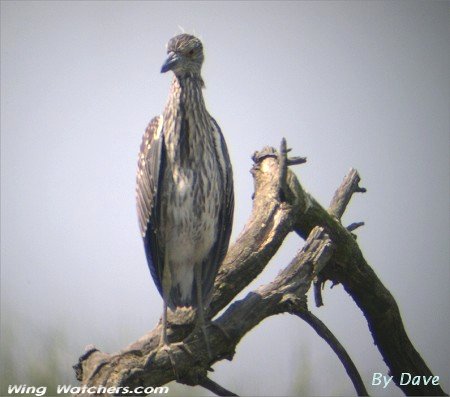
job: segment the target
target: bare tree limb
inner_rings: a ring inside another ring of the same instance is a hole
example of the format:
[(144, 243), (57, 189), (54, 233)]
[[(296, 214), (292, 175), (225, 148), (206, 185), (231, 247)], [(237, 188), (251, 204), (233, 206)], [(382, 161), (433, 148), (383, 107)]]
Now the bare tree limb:
[(336, 354), (342, 363), (354, 386), (358, 396), (368, 396), (368, 393), (357, 369), (350, 357), (338, 340), (322, 321), (312, 314), (310, 311), (302, 309), (297, 311), (294, 313), (308, 323), (317, 333), (320, 336), (327, 342)]
[(287, 154), (292, 150), (287, 148), (286, 138), (282, 138), (280, 149), (278, 157), (279, 181), (279, 198), (280, 202), (286, 201), (291, 203), (295, 201), (294, 192), (288, 188), (288, 166), (301, 164), (306, 162), (306, 157), (300, 157), (288, 158)]
[[(300, 268), (304, 268), (309, 261), (305, 259), (303, 250), (312, 252), (314, 257), (311, 261), (315, 264), (309, 277), (301, 277), (309, 282), (301, 292), (297, 289), (297, 295), (304, 296), (308, 290), (311, 282), (315, 275), (322, 271), (332, 256), (333, 251), (332, 242), (324, 232), (323, 228), (317, 227), (312, 230), (304, 247), (301, 252), (300, 257), (296, 257), (286, 269), (279, 275), (285, 284), (290, 278), (286, 276), (290, 272), (297, 274), (301, 272)], [(326, 341), (336, 354), (342, 363), (353, 384), (358, 395), (363, 396), (367, 396), (368, 394), (360, 375), (350, 357), (344, 348), (330, 330), (302, 304), (296, 305), (290, 305), (289, 313), (294, 314), (301, 318), (305, 321)]]
[(365, 224), (364, 222), (355, 222), (351, 224), (346, 227), (346, 229), (350, 232), (351, 232), (362, 226), (366, 225)]
[(334, 216), (339, 219), (341, 218), (353, 194), (357, 192), (365, 193), (367, 189), (359, 187), (360, 177), (357, 171), (352, 168), (346, 176), (343, 181), (340, 187), (337, 189), (329, 207), (329, 212)]
[(205, 377), (200, 381), (199, 385), (209, 390), (215, 394), (219, 396), (237, 396), (237, 394), (235, 394), (229, 391), (207, 377)]
[[(209, 332), (211, 352), (214, 352), (215, 360), (208, 361), (201, 334), (192, 334), (169, 355), (158, 348), (145, 356), (134, 350), (108, 357), (94, 349), (82, 356), (80, 364), (85, 365), (82, 360), (98, 353), (98, 362), (93, 362), (94, 369), (93, 376), (88, 377), (88, 382), (93, 379), (102, 385), (133, 388), (143, 384), (157, 386), (174, 379), (190, 385), (200, 385), (219, 395), (235, 395), (209, 379), (206, 375), (207, 370), (213, 362), (233, 356), (235, 347), (245, 334), (267, 317), (284, 312), (295, 314), (302, 318), (306, 315), (306, 294), (315, 275), (325, 266), (332, 254), (332, 243), (321, 228), (314, 228), (304, 246), (286, 268), (278, 275), (274, 281), (250, 293), (243, 299), (232, 304), (214, 324)], [(322, 331), (321, 334), (339, 355), (346, 368), (354, 368), (348, 355), (340, 344), (336, 348), (336, 340), (331, 333)], [(356, 388), (361, 386), (354, 380), (355, 374), (348, 371)], [(317, 330), (318, 326), (307, 317), (307, 321)]]
[(162, 348), (156, 348), (144, 355), (142, 349), (127, 350), (113, 355), (107, 355), (91, 348), (89, 352), (82, 356), (77, 367), (77, 372), (83, 383), (90, 386), (125, 387), (132, 389), (142, 385), (159, 386), (174, 380), (191, 385), (203, 385), (213, 388), (213, 384), (206, 379), (208, 370), (212, 364), (224, 358), (232, 359), (237, 344), (250, 330), (266, 318), (273, 315), (306, 307), (305, 295), (317, 270), (323, 268), (332, 253), (331, 242), (320, 228), (316, 228), (312, 232), (305, 245), (288, 266), (278, 275), (274, 281), (251, 292), (244, 299), (234, 302), (209, 328), (210, 349), (214, 357), (209, 359), (201, 330), (191, 334), (180, 344), (173, 344), (170, 355)]
[(359, 181), (359, 175), (353, 169), (345, 179), (331, 203), (332, 209), (328, 212), (299, 186), (296, 192), (299, 202), (309, 199), (309, 206), (307, 212), (301, 212), (296, 215), (295, 231), (305, 239), (314, 226), (321, 225), (326, 231), (337, 248), (329, 264), (322, 273), (325, 279), (331, 280), (334, 284), (341, 283), (359, 307), (365, 316), (374, 341), (387, 365), (395, 383), (407, 395), (446, 395), (439, 385), (427, 384), (414, 385), (410, 384), (400, 385), (401, 374), (408, 372), (411, 376), (430, 377), (434, 376), (423, 359), (412, 344), (405, 330), (397, 303), (393, 297), (366, 261), (357, 243), (351, 234), (338, 220), (343, 213), (353, 192), (365, 190), (356, 186)]
[[(366, 262), (353, 236), (339, 221), (353, 193), (365, 190), (358, 187), (359, 177), (355, 171), (345, 179), (338, 195), (332, 201), (332, 210), (326, 211), (308, 194), (304, 191), (294, 174), (289, 169), (282, 173), (279, 168), (280, 161), (288, 165), (286, 148), (280, 156), (273, 148), (265, 148), (260, 152), (255, 152), (252, 172), (255, 185), (255, 190), (252, 214), (244, 229), (234, 245), (230, 248), (216, 280), (214, 293), (207, 317), (213, 318), (263, 270), (290, 231), (294, 230), (305, 239), (312, 233), (315, 226), (320, 226), (328, 234), (334, 248), (328, 243), (327, 248), (310, 238), (291, 264), (271, 283), (248, 294), (244, 299), (231, 304), (221, 316), (211, 324), (208, 331), (213, 359), (208, 358), (201, 331), (192, 333), (193, 312), (188, 310), (178, 310), (169, 317), (171, 353), (158, 348), (161, 324), (117, 354), (105, 354), (93, 348), (82, 356), (76, 366), (77, 378), (85, 385), (119, 386), (162, 385), (174, 379), (190, 385), (212, 385), (206, 379), (211, 365), (222, 359), (232, 359), (236, 345), (247, 332), (267, 317), (284, 312), (306, 309), (305, 293), (314, 277), (342, 284), (364, 313), (375, 341), (397, 384), (407, 394), (443, 395), (442, 388), (434, 385), (399, 385), (400, 372), (408, 372), (413, 375), (428, 376), (432, 374), (407, 337), (396, 302)], [(292, 263), (298, 263), (298, 255), (303, 255), (303, 264), (294, 272)], [(280, 202), (280, 188), (285, 195)], [(327, 258), (323, 262), (312, 258)]]
[(324, 305), (323, 301), (322, 292), (324, 285), (326, 281), (326, 278), (319, 274), (315, 279), (313, 283), (313, 287), (314, 297), (316, 307), (320, 307)]

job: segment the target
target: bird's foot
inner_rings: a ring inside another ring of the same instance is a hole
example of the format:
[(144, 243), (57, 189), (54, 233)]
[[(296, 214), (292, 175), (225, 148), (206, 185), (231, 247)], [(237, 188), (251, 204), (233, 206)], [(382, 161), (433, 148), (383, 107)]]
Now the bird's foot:
[[(191, 360), (197, 360), (197, 359), (187, 345), (182, 340), (181, 342), (177, 342), (169, 344), (164, 344), (160, 345), (160, 350), (165, 352), (168, 355), (176, 381), (180, 383), (192, 385), (196, 385), (198, 383), (193, 383), (188, 379), (190, 378), (185, 376), (188, 374), (182, 374), (177, 370), (177, 366), (174, 354), (174, 348), (178, 348), (184, 352), (191, 357)], [(210, 366), (205, 370), (210, 371), (214, 371)]]
[(172, 346), (176, 346), (177, 347), (193, 358), (194, 358), (194, 355), (187, 345), (182, 341), (181, 342), (177, 342), (172, 344)]
[(164, 342), (160, 344), (160, 350), (166, 353), (168, 356), (171, 363), (172, 369), (175, 377), (178, 381), (180, 378), (179, 373), (178, 373), (175, 359), (173, 354), (172, 347), (178, 343), (169, 345), (167, 342)]

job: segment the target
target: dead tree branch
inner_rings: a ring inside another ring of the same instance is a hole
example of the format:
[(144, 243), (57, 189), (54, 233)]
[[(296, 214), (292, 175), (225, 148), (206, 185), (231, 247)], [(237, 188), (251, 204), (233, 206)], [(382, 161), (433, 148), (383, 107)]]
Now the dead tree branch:
[[(305, 295), (315, 277), (342, 284), (364, 313), (375, 341), (397, 384), (401, 372), (409, 372), (413, 375), (427, 376), (432, 374), (407, 337), (396, 302), (366, 262), (352, 234), (339, 221), (353, 193), (365, 190), (358, 186), (360, 177), (353, 169), (336, 193), (328, 212), (305, 192), (288, 166), (304, 162), (302, 158), (288, 159), (285, 140), (279, 153), (272, 148), (265, 148), (253, 156), (254, 164), (252, 171), (255, 188), (252, 214), (244, 229), (228, 253), (216, 279), (214, 295), (207, 316), (213, 319), (223, 308), (227, 310), (208, 327), (212, 359), (208, 356), (201, 332), (193, 332), (193, 313), (188, 310), (178, 310), (169, 317), (169, 339), (172, 344), (171, 355), (159, 347), (161, 324), (119, 353), (107, 354), (92, 348), (81, 357), (75, 368), (78, 378), (84, 385), (114, 387), (160, 386), (174, 380), (191, 385), (200, 385), (220, 395), (234, 395), (206, 377), (211, 365), (220, 360), (233, 358), (235, 347), (248, 332), (267, 317), (286, 312), (295, 314), (311, 324), (336, 352), (343, 363), (359, 395), (367, 393), (353, 364), (342, 354), (336, 341), (308, 315)], [(244, 299), (230, 303), (265, 267), (281, 245), (287, 234), (293, 230), (307, 241), (304, 247), (274, 281), (248, 294)], [(407, 394), (443, 395), (443, 391), (438, 385), (399, 386)]]
[(326, 326), (323, 322), (307, 310), (300, 310), (294, 314), (296, 314), (311, 326), (317, 333), (320, 336), (328, 343), (341, 361), (357, 392), (358, 396), (368, 396), (368, 393), (357, 369), (350, 357), (339, 341)]
[(210, 379), (210, 378), (206, 377), (200, 381), (199, 385), (219, 396), (237, 396), (237, 395), (227, 390)]
[(353, 194), (357, 192), (361, 193), (365, 193), (367, 189), (359, 187), (360, 177), (357, 171), (352, 168), (346, 176), (343, 181), (340, 187), (337, 189), (329, 207), (329, 212), (334, 216), (339, 219), (341, 218)]
[(300, 187), (296, 193), (296, 197), (309, 197), (309, 206), (306, 212), (298, 214), (296, 218), (295, 231), (305, 239), (313, 227), (321, 225), (329, 235), (336, 247), (335, 252), (328, 265), (321, 274), (322, 280), (330, 280), (335, 284), (341, 283), (365, 316), (374, 341), (378, 348), (396, 384), (407, 395), (446, 395), (439, 385), (426, 384), (416, 385), (400, 385), (400, 379), (402, 372), (408, 372), (413, 376), (432, 377), (433, 375), (420, 355), (412, 344), (405, 330), (397, 303), (391, 294), (366, 261), (357, 243), (350, 232), (339, 221), (353, 193), (366, 191), (358, 187), (359, 177), (356, 171), (351, 170), (332, 200), (329, 211), (326, 210)]
[(325, 266), (332, 254), (332, 243), (321, 228), (314, 228), (304, 246), (285, 269), (278, 275), (274, 281), (251, 292), (243, 299), (235, 302), (211, 325), (208, 334), (210, 338), (210, 348), (214, 358), (209, 359), (201, 332), (192, 333), (180, 344), (175, 344), (170, 356), (164, 349), (157, 348), (144, 355), (142, 349), (133, 349), (113, 355), (106, 355), (95, 350), (82, 357), (78, 367), (80, 376), (89, 386), (126, 387), (132, 389), (144, 385), (160, 386), (172, 380), (176, 380), (189, 385), (201, 385), (222, 395), (235, 395), (207, 378), (207, 371), (212, 364), (224, 358), (231, 359), (238, 343), (248, 332), (267, 317), (285, 312), (294, 314), (303, 313), (306, 308), (306, 293), (316, 272)]

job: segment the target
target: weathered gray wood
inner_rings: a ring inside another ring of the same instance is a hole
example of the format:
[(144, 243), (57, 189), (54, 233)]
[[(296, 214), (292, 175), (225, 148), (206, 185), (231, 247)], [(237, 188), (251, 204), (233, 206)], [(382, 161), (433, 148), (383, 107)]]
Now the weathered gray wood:
[[(268, 316), (284, 312), (296, 314), (307, 311), (305, 295), (314, 277), (342, 284), (361, 309), (366, 318), (375, 343), (398, 385), (401, 372), (409, 372), (414, 375), (428, 376), (432, 373), (411, 343), (404, 329), (399, 310), (394, 299), (365, 260), (352, 234), (339, 221), (353, 193), (365, 190), (358, 187), (359, 175), (352, 169), (333, 199), (328, 211), (304, 190), (291, 170), (284, 171), (279, 168), (280, 161), (278, 152), (272, 148), (265, 148), (253, 156), (255, 163), (252, 170), (255, 190), (252, 214), (243, 231), (230, 249), (218, 275), (208, 315), (211, 319), (228, 306), (225, 312), (208, 329), (213, 357), (208, 358), (201, 332), (192, 333), (193, 312), (180, 310), (169, 317), (171, 343), (184, 341), (183, 345), (173, 345), (170, 355), (159, 347), (161, 324), (117, 354), (108, 354), (92, 349), (81, 357), (76, 367), (77, 377), (84, 385), (125, 386), (133, 387), (143, 385), (159, 386), (176, 379), (187, 384), (208, 385), (207, 372), (211, 365), (222, 359), (232, 359), (236, 345), (247, 332)], [(273, 282), (250, 293), (242, 300), (229, 304), (264, 268), (276, 252), (290, 231), (294, 231), (307, 241), (303, 249)], [(431, 385), (399, 386), (407, 395), (445, 395), (440, 386)], [(292, 163), (286, 157), (288, 151), (284, 145), (282, 163), (283, 168)], [(330, 238), (323, 239), (323, 232)], [(359, 380), (352, 378), (355, 385)], [(321, 239), (317, 234), (320, 229)]]
[(352, 168), (346, 176), (343, 181), (340, 187), (337, 189), (329, 207), (329, 212), (337, 218), (340, 219), (345, 211), (346, 208), (353, 194), (357, 192), (365, 193), (367, 189), (359, 187), (360, 177), (357, 171)]
[(270, 283), (248, 294), (244, 299), (234, 302), (208, 329), (211, 350), (213, 358), (208, 357), (201, 330), (190, 335), (179, 345), (173, 345), (170, 354), (161, 348), (155, 348), (144, 355), (145, 343), (139, 350), (137, 342), (132, 349), (111, 355), (107, 355), (93, 349), (82, 357), (78, 367), (78, 378), (87, 386), (126, 387), (132, 389), (141, 385), (150, 385), (157, 387), (175, 379), (190, 385), (201, 385), (222, 393), (227, 390), (210, 382), (207, 378), (207, 369), (214, 363), (225, 358), (231, 359), (238, 343), (248, 332), (267, 317), (284, 312), (295, 314), (303, 313), (306, 308), (306, 294), (317, 271), (325, 266), (332, 253), (332, 243), (321, 228), (314, 228), (305, 244), (286, 268)]
[[(405, 330), (398, 305), (392, 295), (377, 276), (365, 259), (353, 235), (340, 223), (339, 219), (354, 192), (364, 192), (363, 188), (355, 187), (359, 181), (359, 175), (353, 169), (346, 178), (333, 199), (329, 211), (325, 209), (315, 200), (311, 196), (307, 213), (299, 213), (296, 217), (295, 231), (304, 239), (316, 225), (320, 225), (328, 233), (336, 248), (335, 252), (328, 265), (321, 273), (321, 280), (330, 280), (334, 284), (341, 283), (363, 313), (366, 319), (375, 344), (379, 350), (396, 384), (407, 395), (446, 395), (439, 385), (400, 385), (400, 377), (402, 372), (407, 372), (414, 376), (424, 376), (429, 377), (433, 375), (423, 359), (411, 342)], [(299, 184), (295, 195), (300, 196), (307, 195)]]

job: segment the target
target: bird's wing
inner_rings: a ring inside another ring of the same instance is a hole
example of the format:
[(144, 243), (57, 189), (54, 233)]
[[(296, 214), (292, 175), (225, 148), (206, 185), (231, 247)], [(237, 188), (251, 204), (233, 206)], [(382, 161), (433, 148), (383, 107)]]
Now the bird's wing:
[(219, 126), (215, 120), (211, 117), (215, 144), (216, 154), (221, 172), (223, 192), (223, 199), (219, 206), (218, 229), (218, 234), (216, 242), (213, 247), (209, 256), (209, 260), (204, 264), (202, 274), (203, 296), (204, 300), (209, 301), (213, 288), (215, 277), (222, 262), (227, 252), (233, 223), (234, 201), (233, 179), (231, 163), (227, 147), (223, 135)]
[(164, 252), (159, 240), (160, 222), (159, 216), (160, 192), (159, 185), (164, 172), (165, 164), (164, 136), (162, 132), (163, 116), (158, 116), (151, 120), (143, 136), (139, 154), (136, 193), (137, 205), (137, 209), (139, 221), (140, 231), (143, 238), (148, 265), (152, 276), (160, 294), (162, 295), (162, 278), (164, 262)]

